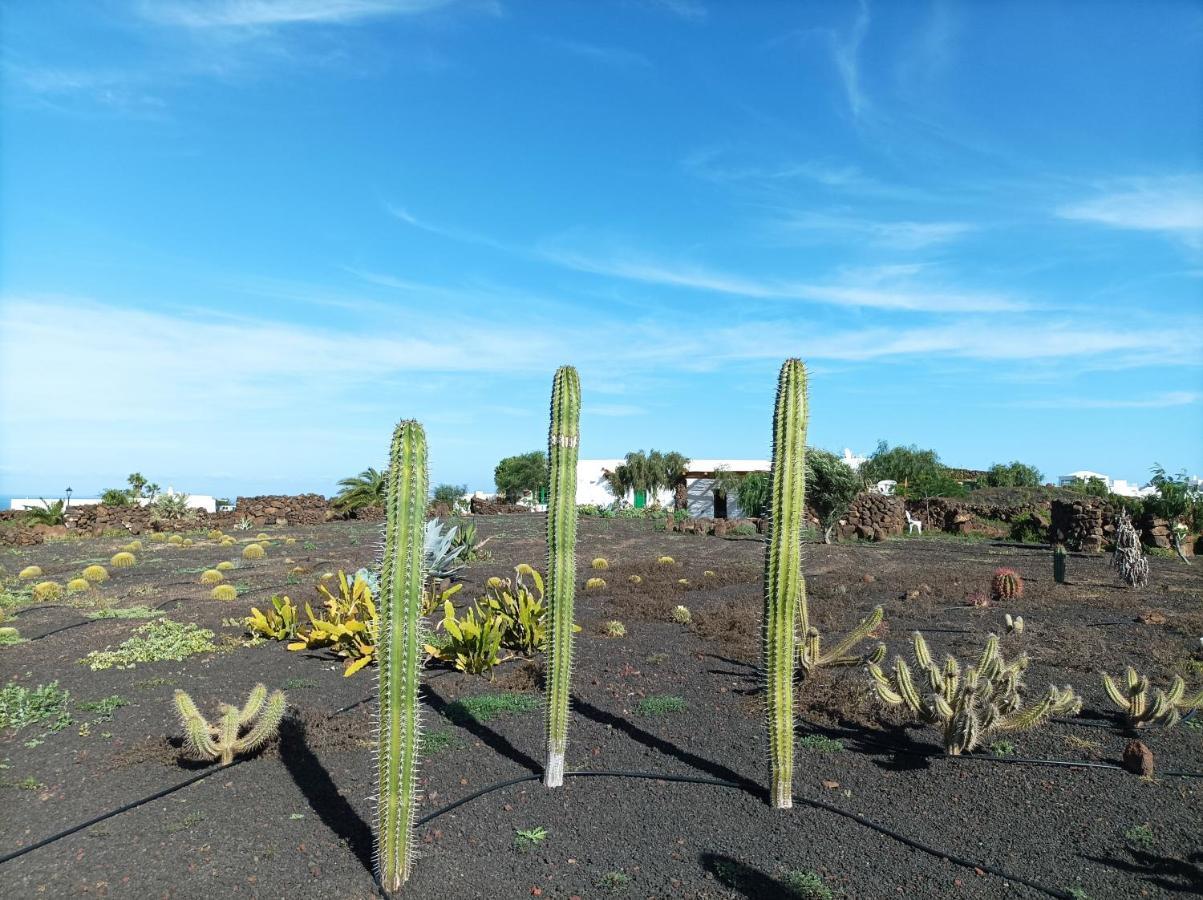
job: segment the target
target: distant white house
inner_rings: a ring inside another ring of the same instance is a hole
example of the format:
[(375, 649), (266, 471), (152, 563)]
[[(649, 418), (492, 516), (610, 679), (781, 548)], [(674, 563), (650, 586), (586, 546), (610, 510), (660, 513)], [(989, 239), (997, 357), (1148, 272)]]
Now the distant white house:
[(1059, 477), (1058, 484), (1062, 487), (1069, 487), (1078, 482), (1088, 482), (1096, 479), (1102, 482), (1110, 492), (1120, 496), (1136, 498), (1141, 498), (1156, 493), (1156, 489), (1150, 485), (1140, 486), (1123, 479), (1113, 479), (1104, 474), (1085, 470), (1080, 470)]
[[(689, 514), (696, 517), (733, 518), (743, 517), (736, 497), (721, 492), (714, 486), (719, 473), (744, 474), (751, 472), (770, 472), (770, 461), (761, 459), (694, 459), (689, 462), (685, 476), (687, 507)], [(579, 460), (577, 478), (577, 503), (607, 506), (617, 500), (610, 489), (606, 475), (624, 463), (623, 458)], [(637, 509), (657, 505), (671, 509), (675, 498), (674, 490), (669, 488), (649, 497), (645, 492), (630, 490), (622, 500)]]
[(852, 452), (850, 448), (844, 448), (842, 460), (846, 465), (854, 471), (859, 470), (860, 466), (867, 461), (867, 457), (856, 455)]
[[(217, 500), (213, 496), (189, 494), (187, 501), (187, 507), (213, 513), (217, 510)], [(10, 510), (27, 510), (44, 508), (47, 502), (53, 502), (53, 500), (45, 501), (41, 498), (15, 498), (10, 501)], [(69, 507), (76, 507), (101, 504), (100, 498), (71, 498)], [(134, 502), (140, 506), (147, 506), (151, 501), (143, 497)], [(170, 487), (159, 496), (175, 496), (176, 492)]]

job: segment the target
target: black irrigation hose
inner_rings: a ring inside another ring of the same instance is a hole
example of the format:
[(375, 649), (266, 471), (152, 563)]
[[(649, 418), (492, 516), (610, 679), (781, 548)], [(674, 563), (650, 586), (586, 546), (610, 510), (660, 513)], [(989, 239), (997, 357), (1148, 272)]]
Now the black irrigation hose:
[[(31, 642), (43, 639), (52, 635), (83, 626), (96, 623), (114, 621), (118, 617), (101, 617), (89, 617), (77, 622), (68, 624), (29, 639), (27, 640)], [(183, 598), (173, 598), (162, 602), (151, 608), (156, 612), (161, 610), (168, 604), (181, 602)], [(73, 608), (63, 606), (57, 608)]]
[[(983, 862), (974, 861), (918, 841), (854, 811), (843, 809), (823, 801), (794, 794), (794, 799), (803, 804), (847, 818), (914, 849), (967, 868), (990, 873), (1005, 880), (1023, 885), (1060, 900), (1072, 900), (1074, 895)], [(705, 785), (746, 790), (745, 784), (700, 776), (689, 776), (637, 771), (603, 771), (564, 772), (565, 777), (619, 777)], [(415, 822), (416, 827), (423, 826), (438, 817), (485, 795), (514, 785), (540, 779), (541, 774), (530, 774), (492, 784), (424, 815)]]

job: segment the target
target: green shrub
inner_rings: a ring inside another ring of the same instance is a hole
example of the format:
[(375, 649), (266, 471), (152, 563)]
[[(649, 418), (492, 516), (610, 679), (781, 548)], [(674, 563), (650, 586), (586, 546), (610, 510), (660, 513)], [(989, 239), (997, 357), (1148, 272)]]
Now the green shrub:
[(9, 728), (19, 730), (29, 725), (47, 723), (50, 731), (60, 731), (72, 722), (68, 708), (69, 692), (58, 687), (58, 681), (32, 688), (27, 688), (11, 682), (0, 690), (0, 730)]
[(640, 715), (655, 716), (681, 712), (688, 708), (684, 698), (668, 695), (651, 695), (640, 700), (636, 705), (636, 710)]
[(1029, 513), (1013, 521), (1010, 526), (1010, 536), (1012, 540), (1022, 543), (1032, 543), (1036, 544), (1045, 543), (1047, 538), (1047, 532), (1038, 518), (1033, 514)]
[(94, 671), (112, 668), (133, 668), (136, 664), (165, 660), (180, 661), (190, 656), (215, 651), (216, 647), (213, 642), (214, 632), (190, 623), (179, 623), (169, 619), (163, 619), (140, 626), (131, 637), (122, 643), (117, 648), (91, 652), (81, 661)]
[(468, 722), (484, 723), (506, 715), (526, 713), (537, 709), (542, 705), (536, 696), (517, 693), (504, 693), (500, 694), (487, 694), (464, 698), (447, 706), (447, 717), (456, 724)]

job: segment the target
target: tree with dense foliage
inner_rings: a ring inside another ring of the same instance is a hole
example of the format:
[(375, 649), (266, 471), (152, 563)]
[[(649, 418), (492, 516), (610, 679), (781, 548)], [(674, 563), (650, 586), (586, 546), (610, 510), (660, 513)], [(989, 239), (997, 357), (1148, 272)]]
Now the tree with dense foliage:
[(129, 506), (133, 501), (129, 491), (125, 489), (115, 488), (111, 488), (103, 491), (100, 498), (101, 504), (112, 507)]
[(1091, 477), (1087, 479), (1076, 478), (1071, 482), (1063, 486), (1065, 490), (1075, 493), (1104, 498), (1109, 498), (1111, 493), (1106, 481), (1098, 477)]
[(924, 476), (931, 476), (945, 469), (934, 450), (919, 448), (915, 445), (890, 447), (886, 441), (879, 441), (876, 451), (860, 466), (859, 473), (866, 484), (871, 486), (882, 480), (892, 480), (898, 483), (901, 494), (911, 482)]
[(824, 531), (824, 542), (830, 543), (833, 530), (840, 517), (848, 508), (863, 486), (861, 475), (849, 466), (839, 457), (828, 451), (808, 447), (806, 454), (806, 500), (818, 515)]
[(734, 492), (740, 509), (743, 515), (747, 517), (763, 517), (766, 513), (769, 504), (771, 492), (771, 481), (768, 472), (748, 472), (739, 480)]
[(443, 483), (436, 486), (432, 493), (432, 504), (442, 504), (453, 510), (467, 491), (467, 486)]
[(546, 453), (540, 449), (523, 454), (504, 458), (495, 467), (494, 479), (497, 489), (508, 501), (513, 502), (521, 498), (524, 492), (528, 491), (537, 496), (539, 490), (548, 485), (548, 463)]
[(1201, 501), (1193, 493), (1185, 470), (1176, 476), (1169, 475), (1161, 464), (1154, 464), (1150, 483), (1158, 492), (1145, 500), (1146, 509), (1154, 515), (1167, 520), (1174, 549), (1181, 559), (1189, 564), (1181, 545), (1181, 540), (1187, 530), (1186, 520), (1192, 511), (1192, 507)]
[(338, 482), (341, 489), (333, 501), (335, 507), (345, 512), (372, 506), (384, 507), (387, 493), (387, 474), (370, 466), (357, 475), (343, 479)]
[(646, 453), (641, 450), (627, 453), (624, 462), (605, 474), (608, 487), (618, 501), (622, 501), (630, 491), (643, 492), (655, 503), (660, 490), (671, 488), (675, 491), (674, 504), (680, 508), (684, 506), (684, 480), (689, 461), (687, 457), (674, 451), (663, 453), (654, 449)]
[(983, 480), (986, 486), (995, 487), (1040, 487), (1044, 476), (1036, 467), (1015, 461), (1006, 464), (1002, 463), (994, 463), (986, 473)]

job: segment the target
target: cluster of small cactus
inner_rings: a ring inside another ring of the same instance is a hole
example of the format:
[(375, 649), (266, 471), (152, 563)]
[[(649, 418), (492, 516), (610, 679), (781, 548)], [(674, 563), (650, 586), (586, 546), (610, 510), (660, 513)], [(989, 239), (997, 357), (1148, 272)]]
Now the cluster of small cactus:
[(1123, 510), (1116, 523), (1115, 548), (1112, 555), (1111, 564), (1121, 579), (1131, 588), (1143, 587), (1148, 584), (1149, 574), (1149, 563), (1142, 550), (1139, 536), (1127, 511)]
[(106, 569), (100, 565), (89, 565), (81, 572), (81, 577), (90, 582), (101, 582), (107, 580), (109, 575)]
[(990, 635), (977, 664), (964, 670), (953, 656), (948, 655), (943, 665), (935, 663), (921, 634), (916, 631), (913, 635), (914, 654), (922, 684), (917, 687), (909, 665), (900, 656), (895, 658), (892, 675), (887, 676), (876, 663), (869, 663), (868, 668), (879, 698), (889, 705), (904, 706), (923, 721), (941, 728), (945, 751), (953, 756), (970, 751), (986, 742), (994, 733), (1029, 729), (1058, 714), (1075, 714), (1081, 709), (1081, 700), (1068, 685), (1061, 688), (1051, 685), (1043, 696), (1025, 707), (1022, 695), (1022, 674), (1029, 662), (1025, 654), (1008, 664), (1000, 654), (998, 636)]
[(249, 560), (260, 559), (265, 557), (265, 551), (262, 545), (258, 543), (250, 543), (242, 550), (242, 558)]
[(994, 572), (991, 585), (991, 596), (994, 601), (1004, 601), (1018, 598), (1023, 595), (1024, 586), (1022, 578), (1015, 570), (1001, 566)]
[(543, 782), (549, 788), (562, 787), (566, 752), (574, 633), (575, 550), (577, 523), (576, 488), (577, 462), (579, 458), (581, 393), (579, 377), (574, 367), (562, 366), (555, 373), (552, 390), (548, 448), (549, 470), (549, 490), (547, 522), (548, 568), (548, 612), (551, 624), (548, 646), (547, 691), (546, 761)]
[(587, 580), (585, 584), (586, 590), (592, 591), (605, 589), (607, 585), (606, 581), (599, 577), (592, 577)]
[(1004, 622), (1005, 630), (1008, 635), (1022, 635), (1025, 628), (1025, 623), (1022, 616), (1013, 616), (1008, 613), (1004, 615)]
[(278, 689), (269, 695), (266, 686), (258, 683), (251, 691), (245, 704), (240, 708), (224, 703), (220, 705), (220, 714), (216, 723), (209, 723), (200, 712), (191, 697), (182, 690), (175, 690), (174, 701), (185, 735), (185, 744), (191, 755), (200, 760), (209, 761), (218, 760), (222, 766), (230, 765), (237, 754), (251, 752), (260, 748), (275, 735), (286, 712), (287, 704), (284, 692)]
[(1108, 673), (1102, 673), (1102, 679), (1107, 695), (1124, 713), (1129, 724), (1134, 727), (1142, 727), (1147, 724), (1163, 723), (1167, 728), (1176, 725), (1181, 716), (1203, 706), (1203, 690), (1192, 697), (1186, 697), (1186, 684), (1180, 676), (1175, 675), (1167, 692), (1157, 688), (1150, 703), (1149, 694), (1149, 679), (1139, 675), (1132, 666), (1126, 668), (1124, 687), (1119, 686)]
[(137, 562), (136, 558), (132, 552), (122, 551), (114, 555), (110, 560), (110, 565), (116, 568), (124, 568), (133, 567)]

